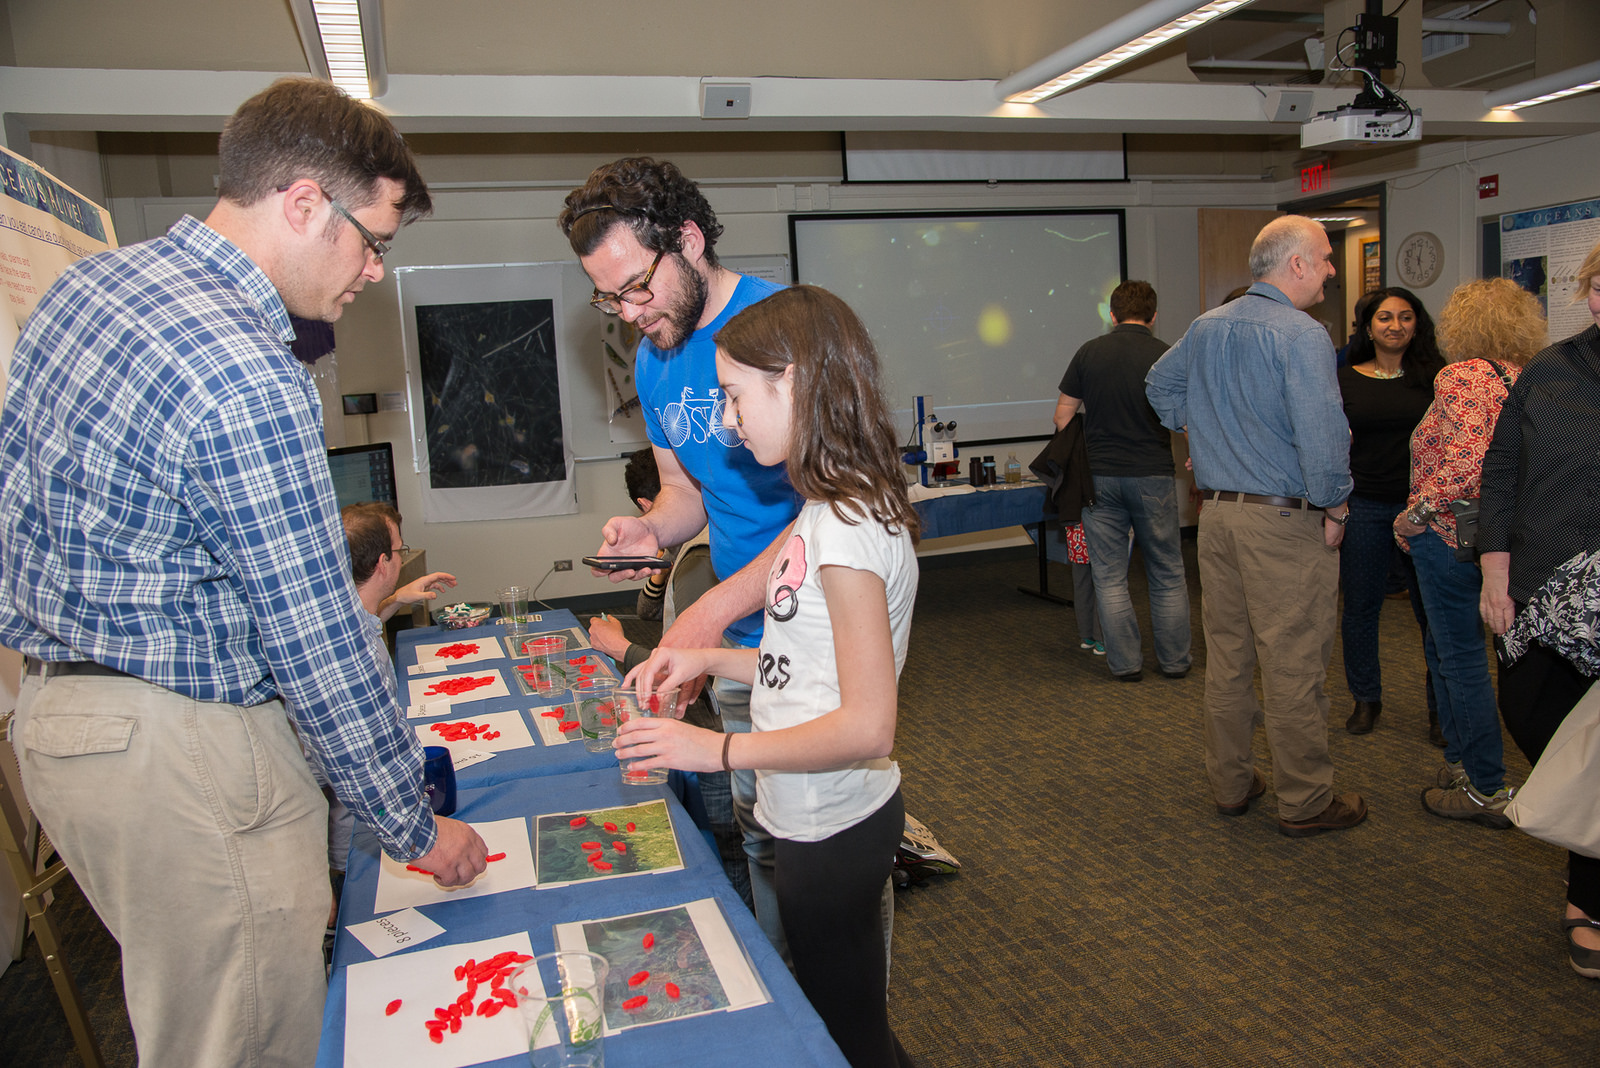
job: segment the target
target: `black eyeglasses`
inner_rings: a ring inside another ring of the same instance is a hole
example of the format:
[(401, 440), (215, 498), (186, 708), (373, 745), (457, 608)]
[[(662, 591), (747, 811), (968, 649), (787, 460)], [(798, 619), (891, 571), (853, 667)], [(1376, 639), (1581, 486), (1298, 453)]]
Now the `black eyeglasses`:
[(590, 301), (591, 305), (606, 314), (615, 315), (620, 314), (622, 303), (638, 306), (648, 304), (653, 298), (653, 293), (648, 287), (653, 275), (666, 252), (662, 251), (657, 253), (649, 269), (638, 283), (627, 287), (619, 293), (603, 293), (595, 288)]
[(331, 208), (348, 221), (357, 231), (368, 248), (373, 254), (377, 262), (381, 264), (390, 247), (387, 243), (381, 241), (349, 212), (346, 208), (330, 195), (328, 199)]

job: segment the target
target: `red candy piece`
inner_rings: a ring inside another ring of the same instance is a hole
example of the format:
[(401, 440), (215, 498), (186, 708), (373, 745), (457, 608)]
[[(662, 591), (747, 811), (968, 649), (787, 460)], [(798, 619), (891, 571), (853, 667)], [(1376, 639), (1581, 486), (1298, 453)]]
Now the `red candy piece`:
[(441, 647), (434, 655), (439, 658), (452, 659), (459, 659), (479, 652), (479, 645), (475, 643), (456, 643)]
[(444, 1008), (435, 1008), (434, 1013), (436, 1021), (441, 1025), (450, 1019), (450, 1014), (448, 1010)]
[(443, 1040), (443, 1033), (442, 1029), (429, 1029), (429, 1036), (431, 1042), (438, 1044), (442, 1044)]
[(636, 825), (632, 822), (628, 822), (625, 826), (625, 830), (630, 833), (634, 832), (636, 829)]
[(395, 999), (386, 1006), (385, 1013), (386, 1016), (393, 1016), (400, 1008), (402, 1004), (402, 999)]
[(461, 1018), (459, 1014), (452, 1015), (449, 1025), (449, 1029), (450, 1033), (454, 1034), (459, 1032), (461, 1027)]
[(490, 740), (499, 738), (501, 735), (499, 731), (491, 731), (483, 735), (483, 740)]
[(626, 1011), (634, 1011), (644, 1006), (648, 1002), (648, 997), (643, 995), (639, 995), (625, 1000), (622, 1006)]
[(608, 822), (602, 825), (607, 832), (614, 833), (619, 829), (615, 823)]
[(559, 719), (565, 714), (563, 708), (556, 707), (540, 713), (542, 718), (552, 718)]
[(433, 872), (427, 870), (411, 864), (406, 864), (406, 870), (416, 872), (433, 877)]
[(477, 1005), (476, 1014), (482, 1016), (491, 1016), (504, 1007), (498, 999), (485, 999), (478, 1007)]
[(627, 986), (634, 987), (641, 985), (649, 979), (649, 971), (639, 971), (627, 979)]
[(660, 699), (658, 694), (652, 693), (648, 701), (649, 709), (652, 715), (658, 715), (660, 710)]
[(589, 862), (593, 863), (602, 859), (604, 854), (601, 851), (597, 850), (589, 854), (587, 858)]
[(516, 996), (510, 989), (502, 987), (497, 987), (490, 992), (506, 1006), (511, 1007), (516, 1004)]
[(674, 983), (668, 982), (664, 986), (664, 990), (668, 997), (674, 1000), (680, 998), (680, 990)]
[(577, 721), (563, 721), (558, 726), (559, 731), (566, 733), (578, 729), (581, 724)]
[(457, 981), (460, 981), (464, 978), (466, 969), (464, 965), (457, 965), (454, 970), (454, 976)]
[(592, 675), (596, 669), (596, 665), (584, 664), (579, 667), (580, 674), (585, 676)]
[(505, 859), (507, 853), (503, 852), (494, 853), (485, 857), (486, 862), (495, 862)]
[(602, 848), (601, 843), (597, 842), (585, 842), (580, 844), (580, 848), (586, 850), (597, 850)]
[(610, 862), (602, 860), (593, 862), (593, 868), (604, 871), (611, 870), (613, 866)]
[(612, 845), (615, 851), (623, 853), (627, 851), (626, 843), (621, 841), (614, 841)]
[(569, 822), (570, 826), (577, 827), (584, 825), (587, 821), (587, 817), (583, 816), (573, 817)]
[(653, 948), (655, 941), (655, 936), (651, 933), (647, 933), (643, 936), (642, 943), (643, 948), (647, 950)]

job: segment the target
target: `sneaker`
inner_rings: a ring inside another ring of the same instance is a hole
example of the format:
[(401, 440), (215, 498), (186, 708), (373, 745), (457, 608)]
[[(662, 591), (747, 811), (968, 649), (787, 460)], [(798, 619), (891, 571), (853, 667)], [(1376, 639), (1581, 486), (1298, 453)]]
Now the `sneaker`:
[(1446, 762), (1438, 771), (1436, 779), (1437, 787), (1444, 790), (1450, 790), (1457, 789), (1465, 785), (1469, 781), (1462, 763), (1454, 763)]
[(1098, 643), (1092, 640), (1083, 640), (1080, 643), (1079, 649), (1085, 651), (1090, 651), (1094, 650)]
[(1509, 829), (1513, 824), (1503, 811), (1514, 793), (1510, 787), (1502, 787), (1492, 796), (1484, 796), (1468, 782), (1454, 789), (1430, 788), (1422, 793), (1422, 804), (1430, 813), (1444, 818), (1471, 820), (1495, 829)]
[(1279, 829), (1282, 834), (1292, 837), (1307, 837), (1330, 831), (1347, 829), (1364, 821), (1368, 814), (1368, 808), (1363, 798), (1358, 794), (1335, 795), (1322, 813), (1304, 820), (1292, 821), (1279, 817)]

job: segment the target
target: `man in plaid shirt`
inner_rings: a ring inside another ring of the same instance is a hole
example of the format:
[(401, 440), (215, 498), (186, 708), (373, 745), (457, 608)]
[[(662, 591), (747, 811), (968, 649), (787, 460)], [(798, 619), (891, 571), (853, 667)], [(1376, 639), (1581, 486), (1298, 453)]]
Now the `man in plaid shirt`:
[(406, 144), (382, 114), (322, 82), (289, 78), (244, 102), (221, 134), (219, 201), (204, 223), (186, 216), (163, 238), (88, 258), (66, 271), (36, 307), (15, 349), (0, 436), (0, 641), (27, 656), (14, 735), (30, 802), (92, 904), (122, 948), (128, 1007), (141, 1063), (168, 1065), (307, 1065), (315, 1059), (325, 990), (320, 946), (331, 893), (324, 861), (326, 806), (294, 736), (297, 727), (340, 796), (394, 857), (431, 870), (443, 885), (463, 885), (484, 869), (485, 845), (468, 825), (432, 816), (421, 788), (421, 752), (371, 658), (325, 453), (317, 388), (289, 351), (290, 314), (333, 322), (366, 283), (381, 280), (386, 242), (432, 204)]

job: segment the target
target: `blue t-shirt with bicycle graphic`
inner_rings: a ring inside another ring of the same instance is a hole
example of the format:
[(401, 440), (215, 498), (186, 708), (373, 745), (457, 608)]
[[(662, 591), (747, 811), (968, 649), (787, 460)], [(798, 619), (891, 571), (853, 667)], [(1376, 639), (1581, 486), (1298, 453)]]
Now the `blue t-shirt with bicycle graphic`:
[[(714, 336), (736, 313), (783, 288), (777, 284), (743, 275), (726, 308), (709, 324), (695, 331), (680, 347), (662, 352), (647, 338), (641, 340), (636, 353), (635, 377), (647, 417), (646, 426), (652, 446), (670, 449), (688, 474), (699, 484), (709, 523), (713, 569), (720, 580), (731, 576), (767, 548), (798, 513), (803, 502), (788, 483), (784, 466), (761, 467), (732, 431), (722, 428), (723, 401), (716, 372)], [(727, 637), (748, 648), (758, 645), (762, 631), (762, 612), (758, 610), (729, 626)]]

